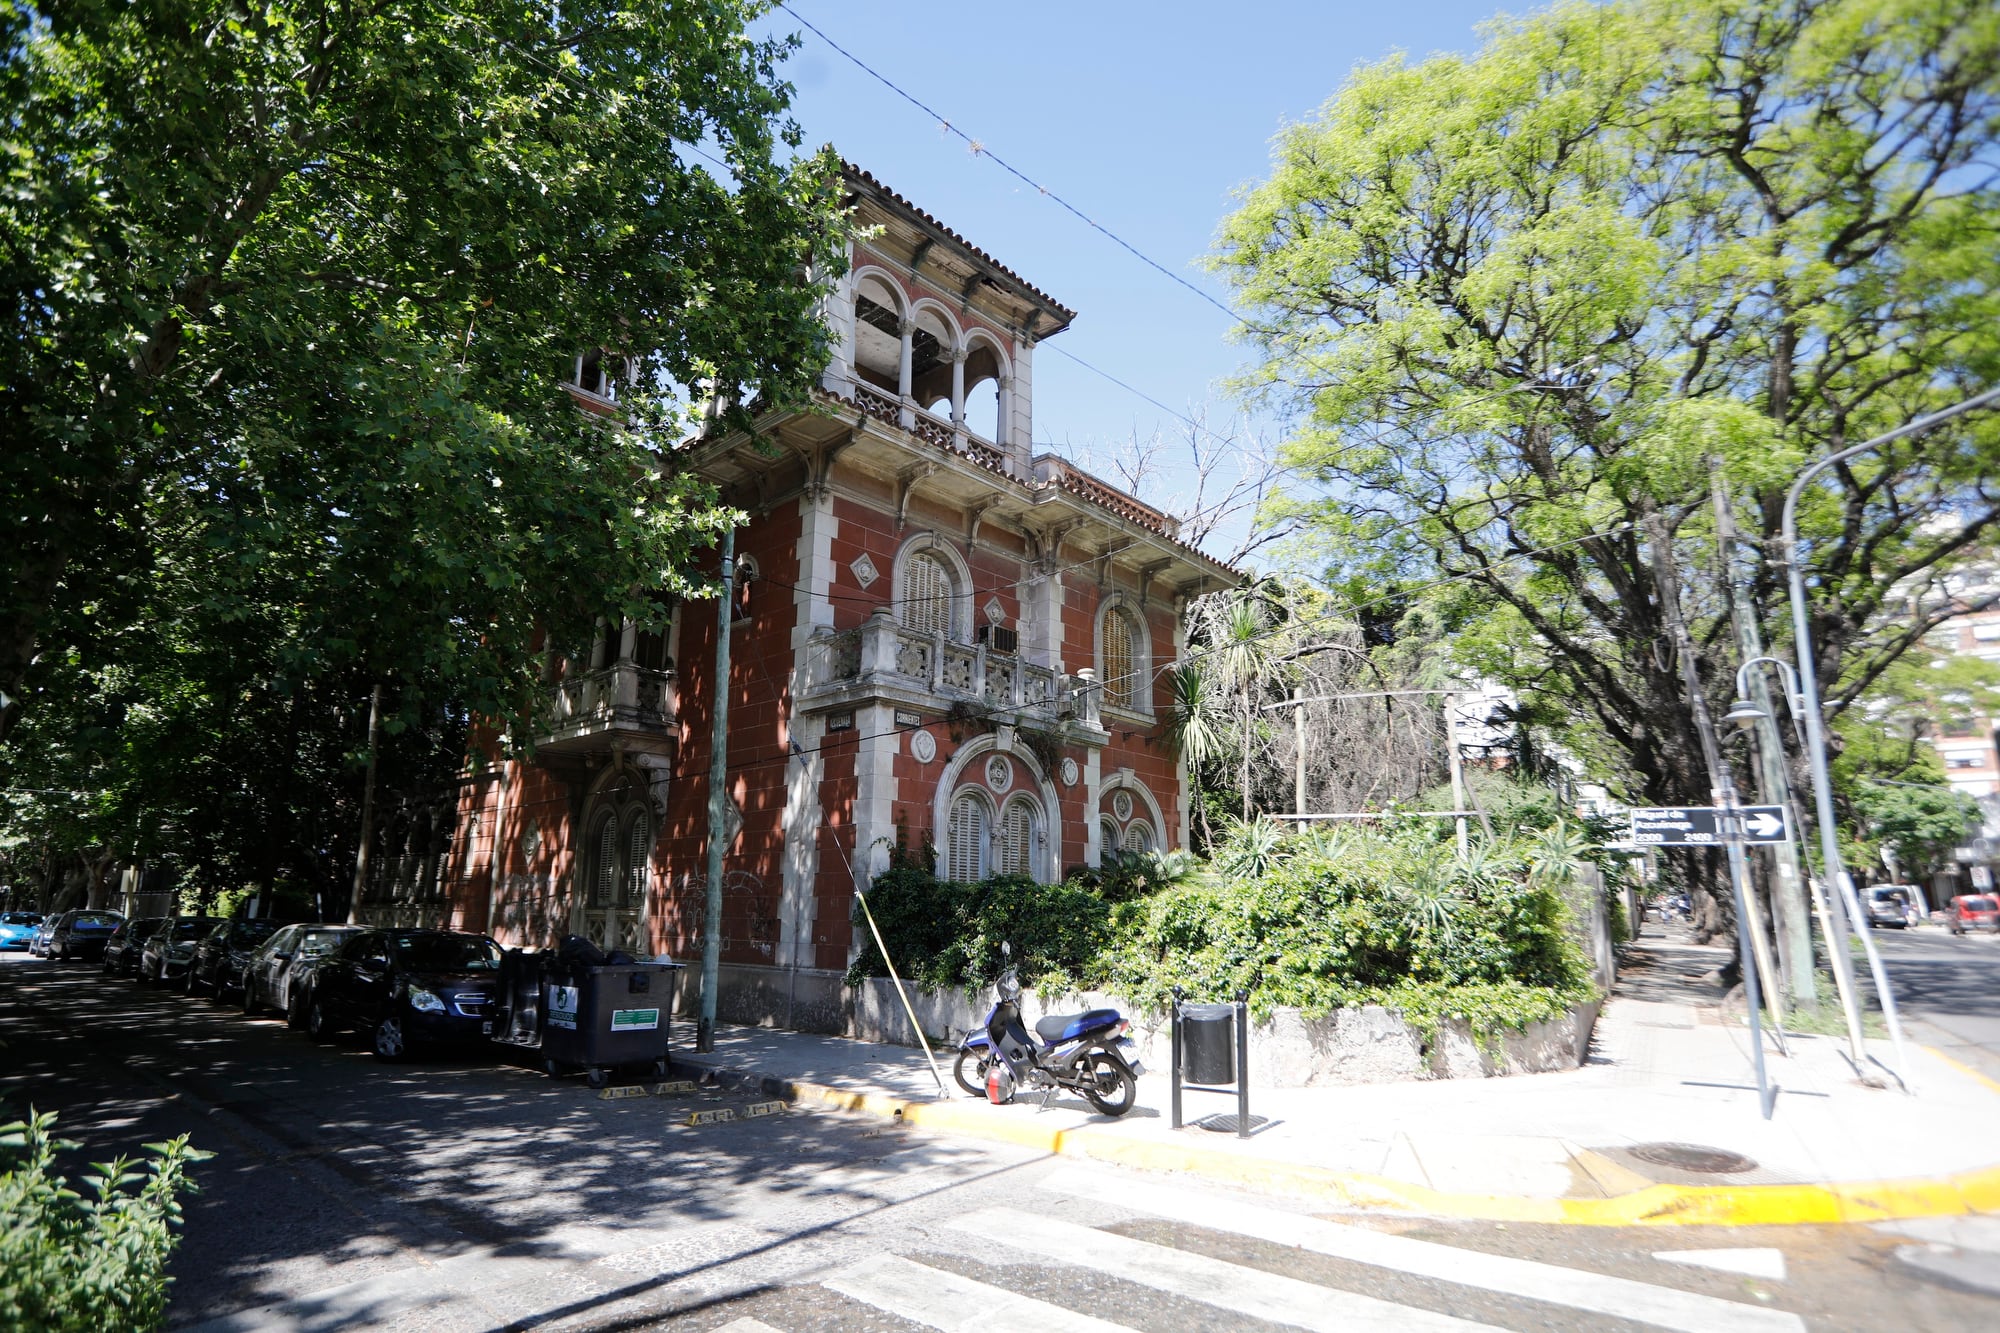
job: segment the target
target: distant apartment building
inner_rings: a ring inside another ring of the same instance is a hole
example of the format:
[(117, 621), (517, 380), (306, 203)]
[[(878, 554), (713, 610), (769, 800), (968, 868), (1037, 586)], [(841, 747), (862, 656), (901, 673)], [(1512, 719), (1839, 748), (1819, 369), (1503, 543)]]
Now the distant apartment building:
[[(1968, 704), (1963, 710), (1947, 708), (1939, 718), (1937, 734), (1932, 738), (1952, 787), (1977, 799), (1985, 813), (1985, 832), (1988, 839), (2000, 837), (2000, 747), (1996, 747), (1996, 730), (2000, 730), (2000, 719)], [(1927, 640), (1935, 650), (2000, 662), (2000, 608), (1965, 613), (1934, 630)]]

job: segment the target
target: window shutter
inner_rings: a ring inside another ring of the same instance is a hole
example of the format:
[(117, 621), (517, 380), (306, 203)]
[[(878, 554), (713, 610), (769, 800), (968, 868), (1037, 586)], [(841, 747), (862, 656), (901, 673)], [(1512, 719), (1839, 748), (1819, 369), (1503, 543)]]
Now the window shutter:
[(1008, 803), (1002, 815), (1000, 835), (996, 844), (996, 874), (1031, 874), (1034, 825), (1033, 810), (1025, 800), (1017, 799)]
[(986, 806), (978, 798), (967, 795), (958, 797), (953, 805), (948, 826), (948, 878), (953, 881), (971, 883), (986, 878), (984, 867), (987, 839)]
[(618, 873), (617, 849), (615, 822), (608, 814), (599, 825), (595, 863), (592, 869), (590, 885), (590, 902), (592, 906), (603, 906), (610, 900)]
[(1149, 825), (1142, 821), (1135, 821), (1127, 827), (1125, 838), (1128, 849), (1137, 853), (1150, 853), (1153, 849), (1153, 836)]
[(625, 866), (623, 907), (638, 907), (643, 903), (649, 868), (650, 828), (645, 814), (641, 811), (632, 814), (627, 833), (627, 856)]
[(1120, 842), (1117, 825), (1110, 818), (1102, 818), (1100, 822), (1100, 859), (1108, 859), (1116, 856), (1120, 850)]
[(903, 606), (903, 623), (910, 629), (924, 633), (936, 633), (949, 637), (951, 632), (951, 582), (943, 563), (934, 556), (916, 553), (907, 561), (904, 571)]
[(1105, 695), (1108, 702), (1121, 707), (1132, 707), (1135, 693), (1133, 639), (1131, 620), (1124, 611), (1114, 608), (1106, 613), (1103, 624), (1103, 671)]

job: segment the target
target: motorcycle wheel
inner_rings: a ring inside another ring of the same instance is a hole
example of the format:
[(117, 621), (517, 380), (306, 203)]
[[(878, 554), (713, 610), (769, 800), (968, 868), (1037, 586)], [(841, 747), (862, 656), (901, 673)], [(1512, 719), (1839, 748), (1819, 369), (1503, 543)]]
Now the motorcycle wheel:
[(1136, 1101), (1136, 1079), (1123, 1063), (1109, 1054), (1097, 1053), (1084, 1057), (1079, 1067), (1084, 1095), (1099, 1112), (1110, 1117), (1118, 1117), (1131, 1110)]
[(986, 1096), (986, 1078), (988, 1059), (975, 1050), (967, 1048), (960, 1051), (954, 1069), (954, 1079), (967, 1094), (982, 1099)]

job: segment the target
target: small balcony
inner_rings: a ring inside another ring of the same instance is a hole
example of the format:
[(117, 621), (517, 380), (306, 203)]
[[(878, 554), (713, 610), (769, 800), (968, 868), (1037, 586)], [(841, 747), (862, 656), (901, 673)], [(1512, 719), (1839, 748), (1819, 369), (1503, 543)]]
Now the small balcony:
[(1076, 744), (1103, 745), (1108, 738), (1100, 719), (1100, 689), (1093, 672), (1065, 673), (978, 645), (960, 644), (941, 635), (908, 630), (884, 607), (855, 630), (818, 632), (808, 646), (806, 681), (799, 700), (804, 711), (821, 712), (863, 703), (886, 702), (921, 711), (942, 712), (957, 704), (971, 705), (999, 724), (1061, 731)]
[(643, 668), (627, 660), (556, 682), (547, 706), (538, 720), (535, 743), (539, 755), (555, 758), (576, 758), (609, 752), (615, 743), (628, 753), (671, 754), (678, 742), (678, 703), (676, 672)]

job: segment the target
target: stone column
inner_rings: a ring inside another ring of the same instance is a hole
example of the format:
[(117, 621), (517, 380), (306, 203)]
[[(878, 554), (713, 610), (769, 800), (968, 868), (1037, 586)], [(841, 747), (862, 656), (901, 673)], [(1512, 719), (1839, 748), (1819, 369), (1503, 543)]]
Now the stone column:
[(898, 392), (901, 405), (900, 423), (906, 430), (914, 425), (913, 396), (913, 337), (917, 325), (911, 320), (905, 319), (898, 322), (897, 329), (900, 340), (898, 382)]
[[(802, 753), (786, 762), (785, 844), (781, 869), (780, 942), (775, 962), (781, 967), (815, 967), (816, 886), (820, 862), (823, 762), (817, 750), (821, 735), (802, 731), (789, 716), (784, 734), (788, 746), (795, 742)], [(809, 487), (799, 501), (802, 521), (797, 547), (798, 566), (789, 697), (794, 701), (820, 677), (811, 654), (830, 651), (823, 634), (831, 631), (834, 610), (828, 595), (835, 577), (832, 543), (838, 528), (829, 490), (824, 485)]]
[(962, 346), (951, 349), (951, 421), (955, 431), (965, 431), (965, 365), (967, 357), (967, 349)]

